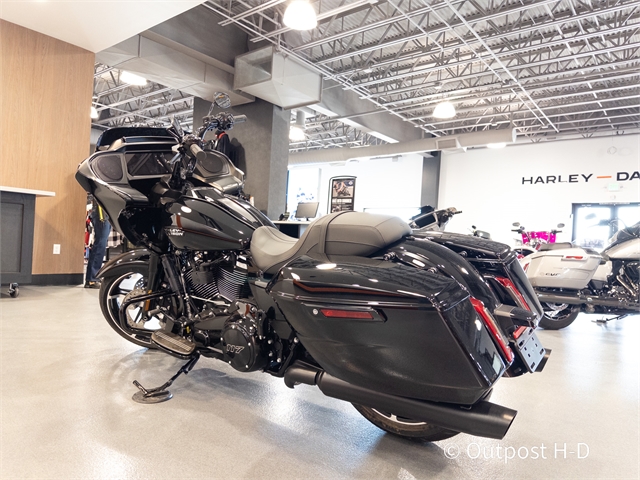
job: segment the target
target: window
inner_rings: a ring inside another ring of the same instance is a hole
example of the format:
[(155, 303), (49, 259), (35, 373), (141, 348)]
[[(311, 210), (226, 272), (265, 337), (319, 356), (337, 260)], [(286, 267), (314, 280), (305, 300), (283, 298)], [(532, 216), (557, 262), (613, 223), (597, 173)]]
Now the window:
[(609, 239), (619, 230), (634, 225), (640, 221), (640, 203), (630, 203), (626, 204), (573, 204), (573, 235), (572, 242), (579, 246), (592, 248), (599, 251), (603, 250), (609, 243)]

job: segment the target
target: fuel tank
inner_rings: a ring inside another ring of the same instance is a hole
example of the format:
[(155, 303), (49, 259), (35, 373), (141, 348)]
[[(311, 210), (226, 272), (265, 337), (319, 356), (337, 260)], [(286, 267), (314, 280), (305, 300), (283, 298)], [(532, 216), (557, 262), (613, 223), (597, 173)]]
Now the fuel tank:
[(164, 228), (170, 242), (177, 248), (187, 250), (211, 251), (220, 250), (237, 250), (247, 248), (254, 230), (261, 226), (274, 226), (270, 220), (250, 203), (236, 197), (226, 195), (216, 188), (208, 187), (190, 188), (186, 193), (166, 209), (171, 215), (170, 224)]

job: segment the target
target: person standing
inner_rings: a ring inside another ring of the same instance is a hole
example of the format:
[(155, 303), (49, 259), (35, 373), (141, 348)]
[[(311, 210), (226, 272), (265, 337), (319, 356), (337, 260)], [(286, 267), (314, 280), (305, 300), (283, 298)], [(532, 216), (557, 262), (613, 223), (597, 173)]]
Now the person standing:
[(84, 288), (100, 288), (100, 282), (96, 275), (102, 266), (103, 260), (106, 252), (107, 242), (111, 229), (111, 225), (106, 213), (97, 203), (93, 198), (92, 201), (91, 221), (94, 231), (94, 236), (93, 245), (91, 246), (87, 264)]

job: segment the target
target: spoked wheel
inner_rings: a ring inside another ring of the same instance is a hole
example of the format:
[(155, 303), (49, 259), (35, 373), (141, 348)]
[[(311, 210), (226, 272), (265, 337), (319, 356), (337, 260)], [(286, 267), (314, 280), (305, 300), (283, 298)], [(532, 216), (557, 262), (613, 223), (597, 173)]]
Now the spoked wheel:
[(164, 324), (162, 314), (147, 316), (144, 311), (144, 301), (137, 302), (130, 305), (126, 311), (127, 327), (138, 330), (144, 330), (144, 332), (126, 330), (121, 327), (119, 320), (120, 307), (124, 301), (146, 292), (148, 268), (143, 266), (129, 266), (119, 269), (103, 279), (99, 295), (102, 312), (109, 325), (121, 336), (134, 344), (149, 348), (157, 348), (149, 341), (154, 330), (159, 330)]
[(544, 314), (539, 323), (539, 326), (545, 329), (552, 330), (556, 330), (564, 328), (571, 324), (576, 318), (580, 312), (580, 306), (578, 305), (544, 303)]
[(353, 404), (360, 414), (376, 426), (389, 433), (415, 440), (432, 442), (447, 439), (458, 434), (459, 432), (443, 428), (435, 425), (398, 416), (391, 413), (382, 411), (369, 407)]

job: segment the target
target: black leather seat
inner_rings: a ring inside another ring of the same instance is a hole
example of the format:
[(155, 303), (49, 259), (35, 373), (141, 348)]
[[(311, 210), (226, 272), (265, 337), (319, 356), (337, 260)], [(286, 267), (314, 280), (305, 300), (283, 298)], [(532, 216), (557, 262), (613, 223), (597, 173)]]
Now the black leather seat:
[(569, 242), (561, 242), (559, 243), (550, 243), (542, 244), (539, 250), (540, 251), (547, 251), (565, 249), (569, 248), (573, 248), (573, 245)]
[(286, 263), (296, 257), (308, 254), (319, 255), (328, 260), (328, 256), (333, 255), (366, 257), (401, 239), (412, 232), (409, 225), (397, 217), (392, 216), (357, 212), (339, 212), (324, 216), (312, 222), (299, 240), (289, 237), (272, 227), (264, 226), (257, 229), (253, 234), (250, 248), (255, 264), (266, 274), (275, 274)]

